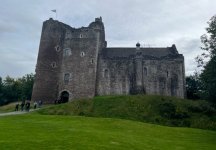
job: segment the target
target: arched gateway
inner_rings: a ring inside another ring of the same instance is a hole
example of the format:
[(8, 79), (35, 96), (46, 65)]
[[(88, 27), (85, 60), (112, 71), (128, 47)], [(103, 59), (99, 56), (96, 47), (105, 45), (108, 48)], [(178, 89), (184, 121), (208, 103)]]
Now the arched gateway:
[(69, 101), (69, 93), (67, 91), (63, 91), (61, 94), (60, 98), (62, 103), (65, 103)]

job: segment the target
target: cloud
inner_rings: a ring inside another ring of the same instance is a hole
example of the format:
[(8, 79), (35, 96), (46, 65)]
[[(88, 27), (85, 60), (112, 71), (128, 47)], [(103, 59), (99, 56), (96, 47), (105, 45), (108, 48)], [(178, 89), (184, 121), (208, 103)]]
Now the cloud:
[(215, 11), (216, 1), (210, 0), (174, 0), (154, 0), (156, 1), (148, 0), (111, 0), (107, 1), (95, 0), (45, 0), (24, 0), (20, 1), (8, 0), (6, 1), (1, 1), (0, 10), (0, 76), (4, 76), (9, 75), (15, 77), (19, 77), (27, 73), (34, 72), (38, 51), (41, 30), (43, 21), (51, 17), (55, 18), (55, 14), (49, 10), (57, 9), (57, 19), (62, 22), (74, 27), (88, 26), (94, 19), (96, 17), (102, 16), (105, 25), (106, 37), (109, 46), (132, 47), (139, 40), (144, 45), (149, 44), (153, 46), (162, 47), (171, 46), (172, 44), (176, 44), (180, 54), (181, 52), (185, 56), (186, 72), (188, 74), (192, 73), (196, 66), (196, 64), (193, 60), (200, 51), (199, 47), (200, 45), (199, 37), (205, 32), (206, 22), (214, 15)]

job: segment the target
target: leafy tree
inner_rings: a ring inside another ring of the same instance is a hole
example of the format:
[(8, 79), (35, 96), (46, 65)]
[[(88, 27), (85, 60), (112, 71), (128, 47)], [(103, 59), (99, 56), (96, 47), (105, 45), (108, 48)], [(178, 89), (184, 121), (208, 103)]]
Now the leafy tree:
[(32, 74), (28, 74), (24, 76), (23, 77), (18, 79), (22, 84), (21, 90), (22, 89), (21, 99), (31, 99), (32, 92), (34, 81), (34, 75)]
[(207, 22), (209, 26), (206, 29), (207, 33), (201, 36), (201, 41), (203, 44), (202, 50), (204, 50), (204, 53), (200, 56), (196, 58), (198, 63), (198, 65), (203, 67), (203, 70), (200, 76), (200, 78), (204, 86), (205, 92), (205, 98), (210, 101), (216, 104), (216, 62), (216, 15), (215, 15)]
[(8, 76), (7, 76), (3, 82), (3, 91), (4, 103), (6, 103), (6, 104), (10, 102), (17, 101), (19, 97), (20, 93), (20, 89), (21, 83), (15, 80), (15, 79)]
[(190, 99), (200, 99), (201, 95), (202, 88), (202, 84), (200, 80), (199, 76), (196, 72), (195, 75), (191, 75), (187, 77), (186, 78), (186, 86), (187, 98)]
[(3, 105), (11, 102), (28, 99), (31, 99), (32, 90), (34, 81), (34, 75), (32, 74), (27, 74), (21, 78), (15, 79), (8, 76), (2, 81), (2, 78), (0, 78), (0, 105)]
[(204, 95), (206, 99), (216, 104), (216, 57), (213, 57), (204, 67), (204, 69), (201, 75), (200, 76), (204, 86), (205, 91)]

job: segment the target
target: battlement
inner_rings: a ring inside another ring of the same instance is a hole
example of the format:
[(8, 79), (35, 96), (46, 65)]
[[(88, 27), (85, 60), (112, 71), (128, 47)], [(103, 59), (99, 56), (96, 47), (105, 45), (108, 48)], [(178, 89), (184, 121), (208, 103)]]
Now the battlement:
[(102, 22), (102, 17), (100, 16), (99, 18), (95, 18), (95, 22)]
[(91, 22), (88, 26), (84, 27), (85, 26), (79, 27), (73, 27), (64, 23), (61, 22), (57, 20), (52, 19), (54, 18), (49, 18), (48, 20), (44, 21), (44, 26), (48, 24), (51, 25), (56, 25), (60, 27), (67, 28), (67, 29), (75, 31), (75, 30), (78, 31), (82, 31), (86, 30), (85, 31), (89, 29), (91, 29), (104, 30), (104, 25), (102, 21), (102, 17), (95, 18), (95, 21)]

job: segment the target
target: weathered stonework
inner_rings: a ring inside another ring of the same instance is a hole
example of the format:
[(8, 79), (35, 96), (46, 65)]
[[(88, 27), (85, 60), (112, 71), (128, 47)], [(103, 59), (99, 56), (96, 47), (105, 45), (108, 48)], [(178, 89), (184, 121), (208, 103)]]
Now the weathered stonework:
[(154, 94), (174, 96), (184, 98), (185, 94), (185, 82), (184, 59), (183, 55), (179, 54), (175, 46), (164, 48), (140, 48), (139, 43), (133, 48), (107, 48), (106, 46), (104, 24), (103, 26), (102, 18), (96, 18), (89, 26), (76, 29), (55, 20), (51, 19), (44, 22), (43, 25), (39, 50), (36, 71), (36, 77), (33, 89), (32, 100), (41, 100), (47, 103), (51, 103), (56, 99), (62, 98), (64, 102), (70, 100), (80, 98), (90, 98), (96, 95), (108, 95), (131, 94)]

